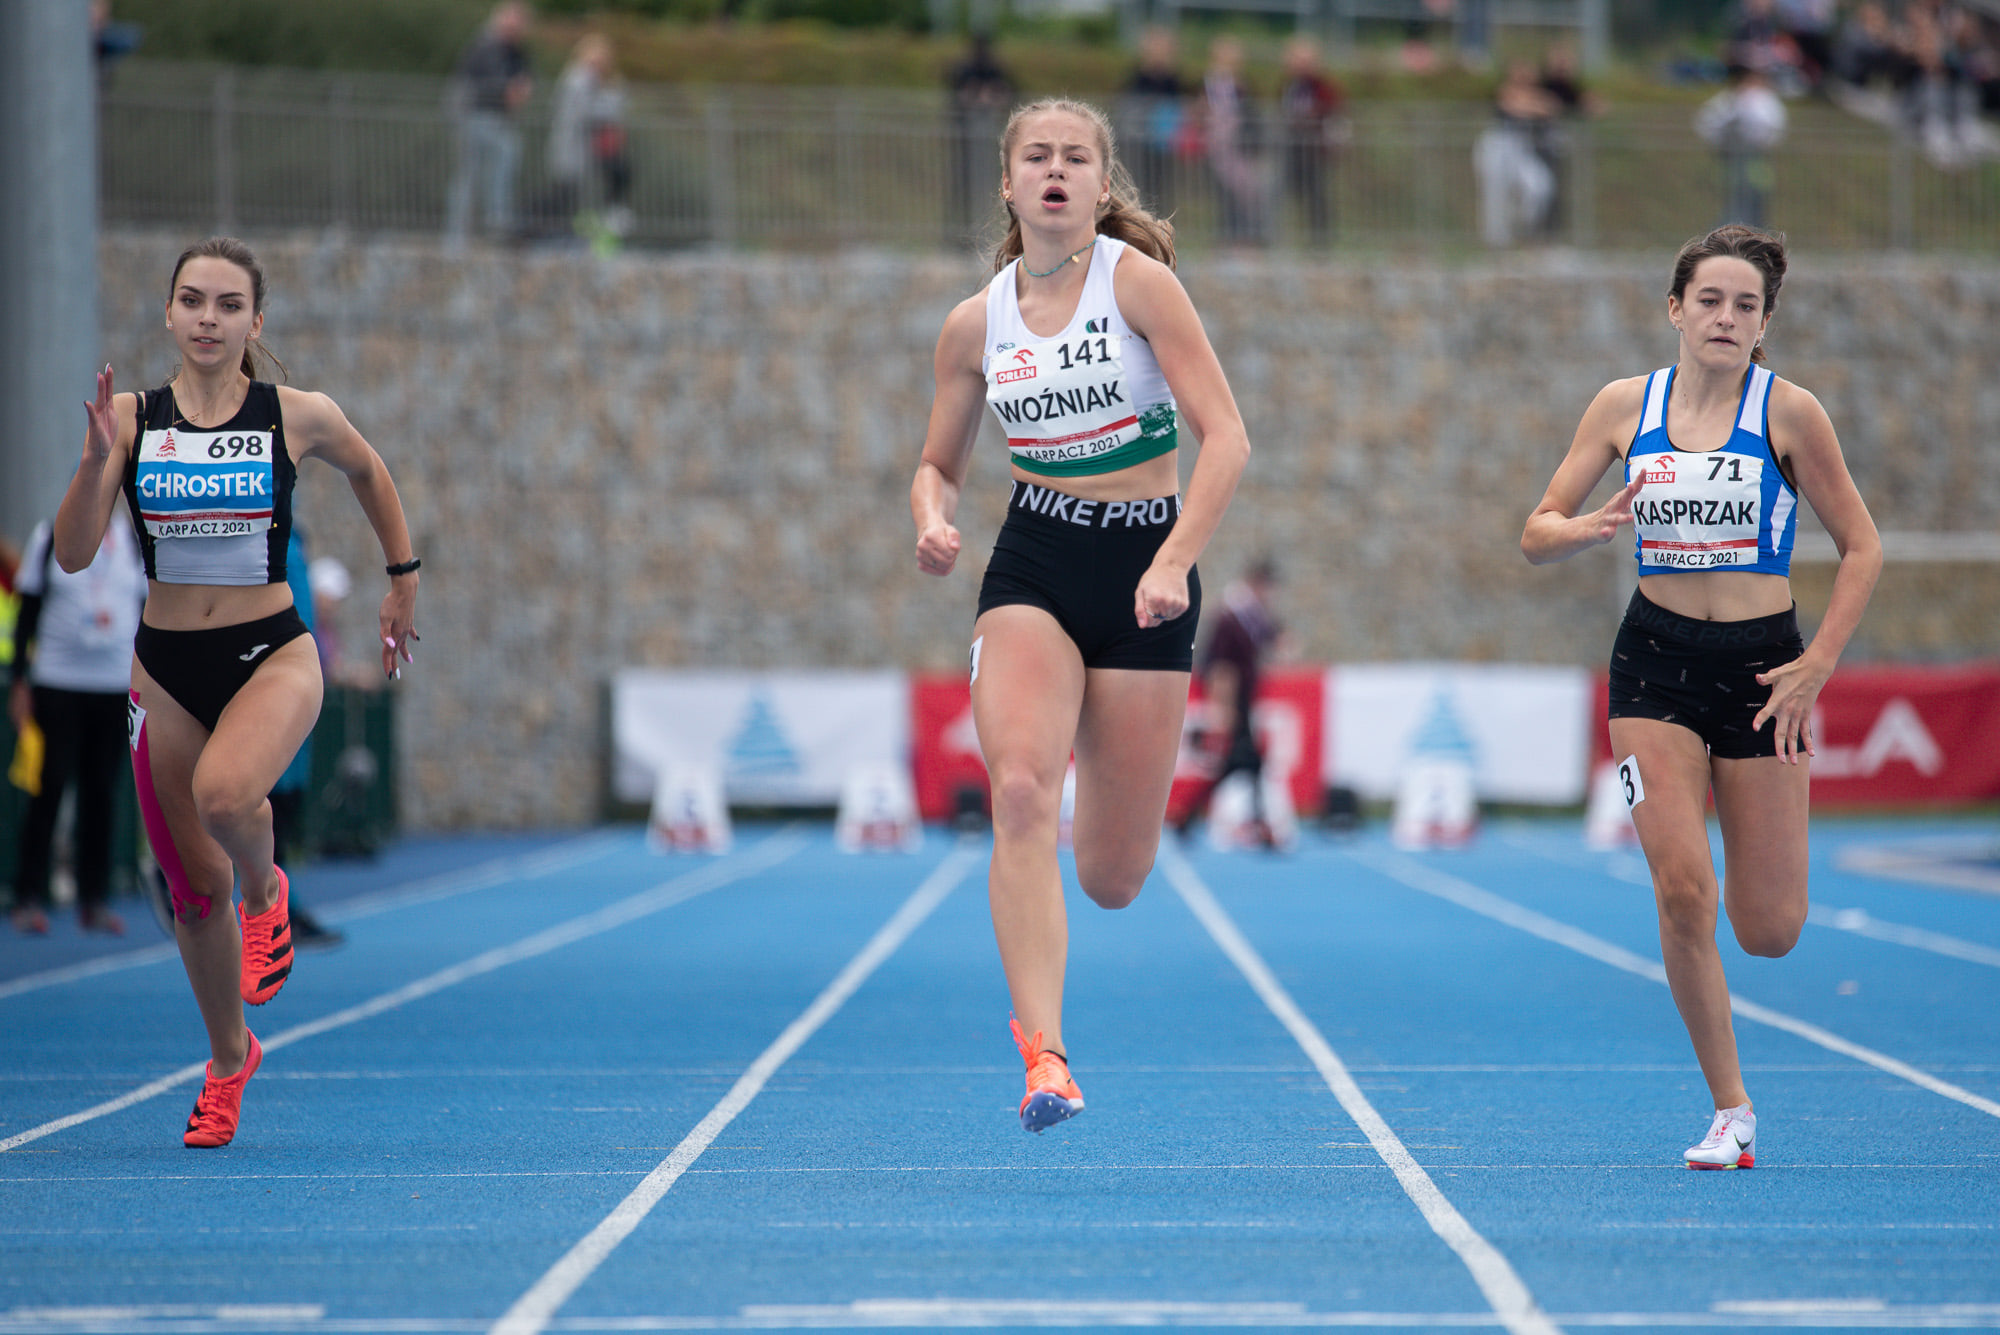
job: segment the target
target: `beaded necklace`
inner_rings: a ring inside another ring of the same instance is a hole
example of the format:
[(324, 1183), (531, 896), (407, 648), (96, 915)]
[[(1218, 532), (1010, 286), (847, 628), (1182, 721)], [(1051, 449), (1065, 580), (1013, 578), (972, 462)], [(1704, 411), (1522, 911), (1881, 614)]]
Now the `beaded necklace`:
[(1097, 238), (1093, 236), (1093, 240), (1084, 247), (1072, 253), (1049, 270), (1040, 272), (1027, 268), (1024, 256), (1022, 263), (1023, 271), (1033, 278), (1041, 278), (1050, 276), (1060, 271), (1064, 265), (1076, 262), (1079, 258), (1092, 250), (1097, 243)]

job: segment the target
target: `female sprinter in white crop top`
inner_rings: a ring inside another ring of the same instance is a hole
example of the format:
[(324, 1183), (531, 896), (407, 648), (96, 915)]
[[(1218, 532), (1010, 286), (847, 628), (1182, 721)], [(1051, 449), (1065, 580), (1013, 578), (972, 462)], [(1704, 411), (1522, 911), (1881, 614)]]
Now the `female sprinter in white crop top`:
[[(210, 1040), (208, 1074), (182, 1138), (187, 1146), (227, 1145), (236, 1132), (244, 1087), (261, 1062), (261, 1049), (245, 1023), (243, 1006), (268, 1001), (287, 981), (292, 960), (287, 878), (274, 864), (269, 793), (309, 733), (320, 710), (322, 686), (316, 650), (292, 603), (285, 558), (295, 466), (316, 456), (345, 474), (385, 553), (390, 581), (380, 614), (381, 662), (388, 676), (410, 657), (418, 570), (398, 494), (382, 460), (328, 397), (254, 379), (265, 288), (263, 270), (241, 240), (216, 236), (188, 248), (174, 266), (165, 311), (182, 363), (168, 384), (142, 394), (114, 394), (110, 367), (100, 373), (81, 461), (54, 523), (56, 558), (66, 571), (89, 563), (123, 489), (147, 567), (148, 596), (134, 651), (130, 711), (134, 774), (148, 836), (172, 897), (177, 943)], [(230, 913), (232, 886), (240, 877), (242, 906)]]
[[(989, 902), (1015, 1015), (1011, 1028), (1028, 1072), (1020, 1121), (1033, 1132), (1081, 1112), (1084, 1101), (1069, 1071), (1061, 1016), (1068, 936), (1056, 844), (1064, 778), (1073, 752), (1077, 779), (1072, 835), (1079, 882), (1096, 904), (1120, 909), (1136, 898), (1156, 856), (1187, 700), (1200, 588), (1194, 565), (1226, 511), (1250, 452), (1246, 433), (1225, 377), (1174, 270), (1171, 227), (1140, 208), (1104, 115), (1084, 103), (1044, 100), (1016, 110), (1001, 136), (1001, 193), (1010, 217), (992, 286), (960, 303), (947, 318), (935, 353), (935, 401), (911, 498), (920, 570), (940, 577), (952, 572), (962, 544), (953, 522), (982, 413), (989, 404), (1006, 432), (1013, 461), (1012, 499), (980, 592), (971, 656), (973, 713), (991, 784), (994, 830)], [(1184, 501), (1180, 498), (1175, 410), (1200, 447)]]
[[(1732, 224), (1684, 245), (1675, 262), (1666, 307), (1680, 342), (1675, 366), (1607, 384), (1584, 414), (1566, 457), (1525, 527), (1521, 549), (1538, 565), (1614, 540), (1623, 525), (1633, 525), (1640, 580), (1614, 644), (1610, 667), (1609, 734), (1624, 793), (1653, 879), (1665, 972), (1714, 1102), (1710, 1131), (1683, 1155), (1689, 1168), (1730, 1169), (1755, 1165), (1757, 1120), (1742, 1078), (1716, 932), (1718, 890), (1704, 814), (1712, 788), (1726, 859), (1726, 909), (1739, 944), (1752, 955), (1783, 957), (1796, 943), (1807, 915), (1807, 830), (1812, 707), (1866, 607), (1882, 563), (1880, 538), (1846, 467), (1831, 421), (1813, 395), (1762, 367), (1764, 339), (1788, 264), (1781, 238)], [(1828, 606), (1809, 648), (1800, 636), (1787, 574), (1799, 496), (1810, 503), (1842, 554)], [(1578, 513), (1607, 468), (1622, 463), (1627, 483), (1602, 508)]]

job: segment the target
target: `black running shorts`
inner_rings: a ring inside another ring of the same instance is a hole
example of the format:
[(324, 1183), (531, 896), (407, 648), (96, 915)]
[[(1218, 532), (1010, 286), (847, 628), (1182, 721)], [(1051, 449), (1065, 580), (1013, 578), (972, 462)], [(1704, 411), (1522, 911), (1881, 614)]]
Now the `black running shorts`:
[(1050, 488), (1014, 481), (1007, 518), (1000, 531), (980, 589), (978, 614), (1006, 605), (1030, 605), (1047, 611), (1076, 644), (1086, 667), (1191, 672), (1201, 592), (1197, 570), (1188, 573), (1189, 608), (1180, 616), (1155, 627), (1139, 627), (1134, 609), (1136, 587), (1176, 521), (1181, 505), (1177, 496), (1130, 501), (1085, 501)]
[(309, 632), (295, 607), (287, 606), (283, 611), (258, 620), (210, 629), (185, 631), (162, 630), (142, 623), (135, 638), (135, 654), (145, 671), (170, 697), (212, 733), (225, 707), (278, 648)]
[(1609, 718), (1649, 718), (1686, 727), (1701, 737), (1715, 758), (1751, 758), (1777, 755), (1776, 728), (1772, 720), (1753, 733), (1751, 722), (1770, 697), (1772, 688), (1756, 681), (1756, 676), (1798, 658), (1804, 650), (1795, 610), (1743, 621), (1715, 622), (1690, 619), (1660, 607), (1635, 590), (1614, 644), (1609, 671)]

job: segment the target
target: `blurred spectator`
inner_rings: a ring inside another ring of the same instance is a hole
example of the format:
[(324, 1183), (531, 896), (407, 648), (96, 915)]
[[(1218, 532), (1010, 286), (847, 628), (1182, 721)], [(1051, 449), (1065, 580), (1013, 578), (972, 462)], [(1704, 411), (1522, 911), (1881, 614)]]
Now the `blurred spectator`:
[[(309, 734), (270, 794), (274, 848), (273, 862), (294, 867), (305, 856), (302, 840), (306, 793), (312, 770), (313, 739)], [(287, 581), (302, 621), (317, 640), (318, 621), (311, 585), (305, 527), (295, 522), (291, 530), (287, 553)], [(287, 903), (295, 945), (304, 948), (323, 948), (341, 944), (345, 935), (322, 924), (301, 901), (294, 884)]]
[(1323, 248), (1332, 237), (1333, 209), (1329, 194), (1329, 174), (1335, 158), (1348, 139), (1345, 90), (1323, 67), (1318, 47), (1310, 38), (1296, 37), (1287, 44), (1284, 55), (1285, 81), (1279, 98), (1286, 129), (1286, 160), (1285, 183), (1288, 195), (1300, 202), (1310, 245)]
[(614, 250), (631, 231), (633, 216), (629, 206), (630, 170), (625, 128), (626, 92), (616, 70), (612, 43), (603, 33), (588, 33), (578, 41), (556, 87), (547, 158), (552, 184), (550, 213), (554, 231), (574, 231), (602, 251)]
[(1816, 90), (1821, 87), (1832, 65), (1833, 43), (1837, 14), (1837, 0), (1776, 0), (1777, 23), (1795, 50), (1798, 68), (1807, 89)]
[(1482, 238), (1489, 247), (1502, 248), (1542, 230), (1554, 189), (1552, 173), (1535, 148), (1543, 126), (1554, 118), (1559, 103), (1541, 86), (1537, 69), (1528, 60), (1512, 60), (1494, 98), (1495, 119), (1475, 144), (1475, 166), (1479, 187)]
[(515, 236), (513, 196), (520, 153), (519, 134), (512, 121), (533, 90), (523, 41), (528, 21), (528, 6), (520, 0), (504, 0), (493, 9), (486, 25), (461, 56), (453, 78), (452, 106), (458, 129), (458, 159), (448, 193), (446, 230), (448, 241), (461, 244), (470, 233), (475, 196), (480, 201), (485, 231), (499, 239)]
[(1876, 0), (1863, 0), (1848, 18), (1835, 41), (1831, 57), (1834, 82), (1827, 87), (1836, 102), (1850, 110), (1886, 124), (1895, 120), (1894, 93), (1912, 83), (1915, 71), (1883, 4)]
[(39, 781), (22, 820), (12, 922), (19, 932), (45, 935), (57, 818), (66, 792), (74, 782), (76, 793), (72, 857), (82, 929), (123, 935), (123, 923), (108, 907), (116, 793), (128, 760), (126, 713), (134, 641), (146, 595), (146, 577), (132, 528), (120, 516), (107, 525), (96, 558), (80, 572), (65, 573), (52, 558), (51, 527), (45, 521), (34, 530), (17, 577), (21, 603), (15, 628), (8, 705), (10, 720), (18, 734), (39, 727), (43, 743)]
[(377, 683), (364, 665), (358, 669), (347, 657), (340, 625), (340, 611), (352, 588), (351, 573), (337, 557), (323, 556), (312, 560), (307, 567), (313, 634), (321, 665), (323, 679), (329, 683), (372, 687)]
[(19, 560), (19, 550), (4, 537), (0, 535), (0, 674), (10, 673), (14, 649), (14, 631), (19, 603), (15, 585)]
[(1983, 78), (1990, 85), (1999, 63), (1978, 17), (1965, 8), (1949, 7), (1935, 0), (1915, 0), (1904, 9), (1902, 33), (1904, 50), (1910, 62), (1909, 79), (1903, 98), (1903, 117), (1931, 163), (1946, 170), (1961, 167), (1979, 158), (2000, 154), (2000, 143), (1980, 120)]
[(1456, 0), (1457, 40), (1460, 64), (1466, 71), (1483, 71), (1489, 68), (1491, 60), (1492, 14), (1492, 0)]
[(997, 59), (988, 33), (974, 32), (966, 56), (947, 73), (952, 125), (953, 166), (947, 240), (961, 242), (976, 232), (994, 211), (993, 185), (1000, 135), (1015, 97), (1015, 85)]
[(90, 0), (89, 13), (99, 90), (103, 90), (115, 65), (123, 58), (139, 48), (144, 30), (137, 24), (112, 21), (110, 0)]
[(1201, 793), (1176, 825), (1184, 835), (1226, 779), (1239, 772), (1250, 775), (1254, 816), (1269, 843), (1269, 824), (1263, 807), (1262, 758), (1254, 730), (1254, 705), (1263, 664), (1280, 639), (1281, 629), (1272, 609), (1278, 578), (1275, 563), (1264, 557), (1252, 563), (1242, 579), (1226, 586), (1220, 611), (1214, 618), (1197, 662), (1214, 741), (1204, 745), (1218, 760)]
[(1550, 172), (1551, 196), (1543, 212), (1541, 232), (1549, 237), (1560, 233), (1566, 213), (1565, 193), (1575, 142), (1574, 122), (1601, 113), (1603, 99), (1584, 86), (1573, 46), (1557, 41), (1544, 52), (1538, 80), (1539, 87), (1552, 99), (1550, 114), (1534, 123), (1536, 152)]
[(1799, 49), (1780, 21), (1776, 0), (1742, 0), (1730, 24), (1727, 57), (1730, 64), (1745, 66), (1758, 72), (1767, 83), (1794, 95), (1807, 87)]
[(1437, 71), (1438, 53), (1434, 42), (1435, 30), (1453, 19), (1457, 6), (1457, 0), (1421, 0), (1422, 15), (1407, 20), (1404, 25), (1404, 38), (1399, 48), (1398, 59), (1404, 72), (1414, 75), (1428, 75)]
[(1697, 133), (1720, 151), (1724, 183), (1724, 204), (1719, 224), (1740, 223), (1759, 228), (1765, 227), (1773, 176), (1768, 153), (1784, 138), (1787, 121), (1786, 109), (1759, 69), (1739, 63), (1730, 67), (1727, 87), (1701, 107), (1694, 122)]
[(1129, 150), (1124, 154), (1147, 208), (1157, 216), (1170, 217), (1175, 203), (1174, 160), (1186, 118), (1184, 99), (1186, 90), (1178, 70), (1177, 40), (1171, 29), (1151, 26), (1140, 37), (1138, 64), (1126, 86), (1124, 118), (1131, 129)]
[(1267, 241), (1264, 174), (1255, 150), (1256, 134), (1251, 110), (1241, 78), (1243, 47), (1237, 39), (1225, 35), (1212, 42), (1208, 67), (1204, 74), (1200, 106), (1200, 127), (1220, 215), (1222, 241), (1235, 246), (1260, 245)]

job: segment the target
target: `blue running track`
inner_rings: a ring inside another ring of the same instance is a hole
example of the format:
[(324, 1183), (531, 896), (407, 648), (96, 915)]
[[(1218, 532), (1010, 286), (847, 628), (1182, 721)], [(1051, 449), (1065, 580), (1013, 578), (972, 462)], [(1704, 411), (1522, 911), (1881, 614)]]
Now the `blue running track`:
[(267, 1054), (231, 1147), (195, 1152), (179, 1144), (206, 1048), (178, 961), (144, 920), (125, 941), (0, 939), (0, 1335), (1171, 1327), (1435, 1331), (2000, 1329), (2000, 874), (1975, 851), (1932, 881), (1889, 854), (1989, 840), (1990, 823), (1820, 820), (1814, 825), (1814, 917), (1792, 957), (1757, 961), (1724, 942), (1746, 1074), (1760, 1114), (1757, 1168), (1728, 1174), (1685, 1172), (1679, 1153), (1706, 1130), (1710, 1105), (1661, 975), (1650, 891), (1637, 853), (1586, 849), (1576, 822), (1497, 823), (1464, 852), (1401, 853), (1378, 834), (1310, 838), (1291, 856), (1226, 855), (1170, 841), (1140, 902), (1114, 915), (1074, 895), (1066, 1034), (1088, 1111), (1038, 1137), (1018, 1128), (1021, 1081), (985, 902), (986, 843), (930, 831), (922, 853), (846, 856), (818, 825), (750, 828), (724, 858), (651, 854), (637, 832), (407, 843), (372, 865), (303, 868), (294, 892), (349, 938), (339, 950), (303, 953), (285, 992), (251, 1016)]

